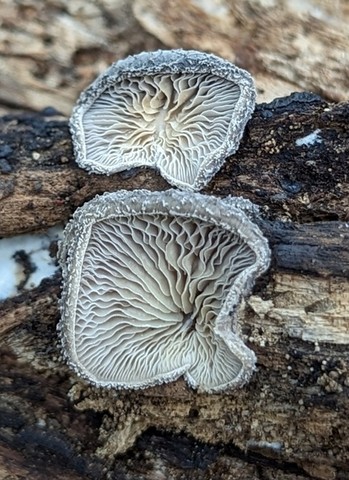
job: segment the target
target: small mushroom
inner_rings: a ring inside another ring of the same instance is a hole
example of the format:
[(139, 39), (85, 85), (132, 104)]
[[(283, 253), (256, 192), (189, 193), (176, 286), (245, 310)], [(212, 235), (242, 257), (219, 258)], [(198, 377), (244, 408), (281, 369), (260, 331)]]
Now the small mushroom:
[(235, 319), (240, 301), (251, 289), (257, 276), (267, 269), (269, 262), (269, 249), (266, 241), (256, 224), (251, 221), (246, 213), (253, 211), (254, 207), (249, 201), (230, 197), (224, 200), (199, 194), (170, 190), (163, 192), (138, 191), (121, 191), (98, 196), (78, 209), (65, 230), (64, 239), (60, 246), (59, 258), (63, 274), (60, 328), (65, 352), (70, 363), (79, 374), (99, 386), (136, 389), (175, 380), (183, 374), (190, 386), (209, 392), (240, 386), (248, 380), (254, 369), (255, 355), (243, 342), (235, 331)]
[(226, 158), (237, 150), (246, 124), (253, 112), (255, 103), (255, 91), (253, 81), (249, 73), (216, 56), (195, 51), (173, 50), (142, 53), (114, 63), (83, 92), (73, 112), (70, 123), (76, 159), (79, 166), (95, 173), (110, 174), (135, 167), (146, 166), (157, 168), (165, 179), (177, 187), (188, 190), (199, 190), (205, 186), (222, 165)]

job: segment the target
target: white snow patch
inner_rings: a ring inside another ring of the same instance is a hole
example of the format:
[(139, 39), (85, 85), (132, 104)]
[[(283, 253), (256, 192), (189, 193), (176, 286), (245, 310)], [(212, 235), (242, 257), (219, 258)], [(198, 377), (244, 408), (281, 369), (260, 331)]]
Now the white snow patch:
[(267, 449), (275, 451), (279, 451), (283, 449), (283, 443), (278, 441), (269, 442), (265, 441), (261, 441), (249, 440), (247, 443), (247, 448), (252, 449), (257, 449), (255, 448), (262, 449)]
[[(9, 238), (0, 239), (0, 301), (18, 294), (25, 290), (29, 290), (38, 286), (43, 279), (52, 275), (56, 272), (58, 268), (55, 264), (55, 259), (50, 257), (49, 248), (52, 241), (59, 240), (62, 236), (62, 227), (55, 226), (40, 234), (24, 234)], [(25, 272), (24, 264), (31, 265), (29, 271)]]
[(316, 129), (315, 131), (304, 137), (300, 138), (296, 140), (296, 145), (299, 146), (309, 146), (313, 145), (317, 143), (322, 143), (322, 139), (320, 135), (321, 130), (320, 129)]

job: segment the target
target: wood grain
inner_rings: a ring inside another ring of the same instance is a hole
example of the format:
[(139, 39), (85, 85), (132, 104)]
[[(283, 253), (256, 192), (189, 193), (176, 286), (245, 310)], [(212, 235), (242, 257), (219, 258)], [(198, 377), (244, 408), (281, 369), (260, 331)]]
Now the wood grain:
[[(0, 306), (0, 478), (133, 479), (173, 478), (224, 479), (345, 479), (349, 468), (349, 424), (347, 414), (349, 406), (349, 233), (348, 124), (349, 104), (330, 104), (311, 94), (297, 94), (258, 106), (247, 128), (241, 147), (235, 156), (231, 157), (204, 192), (219, 195), (244, 195), (262, 208), (260, 224), (272, 247), (272, 268), (259, 281), (241, 309), (238, 326), (246, 342), (257, 353), (258, 367), (249, 384), (241, 390), (217, 395), (200, 394), (188, 388), (182, 380), (169, 384), (140, 391), (109, 391), (93, 387), (75, 376), (63, 362), (55, 328), (59, 317), (60, 274), (47, 280), (34, 290), (3, 302)], [(120, 189), (149, 188), (153, 191), (170, 187), (154, 170), (138, 169), (108, 177), (87, 174), (74, 164), (66, 118), (44, 115), (7, 115), (0, 120), (0, 143), (3, 155), (0, 161), (0, 208), (2, 237), (38, 230), (60, 223), (65, 223), (75, 208), (98, 193)], [(297, 141), (318, 130), (318, 142), (297, 146)]]

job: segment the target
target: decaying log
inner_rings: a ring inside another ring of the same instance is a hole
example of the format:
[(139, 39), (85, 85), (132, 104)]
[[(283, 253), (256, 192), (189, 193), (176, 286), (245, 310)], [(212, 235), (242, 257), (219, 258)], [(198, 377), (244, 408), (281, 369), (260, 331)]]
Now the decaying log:
[(257, 88), (266, 100), (283, 93), (301, 89), (314, 91), (329, 99), (338, 101), (347, 99), (349, 86), (346, 70), (349, 58), (347, 54), (348, 22), (348, 6), (345, 0), (338, 0), (335, 4), (326, 0), (316, 0), (300, 5), (293, 2), (266, 2), (262, 0), (236, 0), (232, 3), (227, 0), (217, 0), (215, 5), (195, 0), (172, 0), (170, 9), (167, 0), (134, 0), (133, 5), (133, 13), (144, 29), (163, 42), (167, 47), (204, 50), (215, 53), (236, 63), (252, 72), (256, 81)]
[(259, 0), (100, 0), (93, 2), (82, 0), (3, 0), (0, 4), (1, 31), (0, 38), (0, 112), (6, 112), (8, 108), (38, 111), (49, 104), (68, 116), (78, 95), (112, 62), (141, 51), (174, 48), (194, 49), (214, 53), (250, 71), (254, 77), (260, 101), (270, 101), (276, 97), (288, 95), (292, 91), (307, 90), (315, 92), (332, 101), (346, 101), (349, 92), (348, 63), (349, 8), (347, 0), (314, 0), (306, 2)]
[[(261, 207), (260, 226), (269, 240), (272, 251), (272, 265), (241, 308), (238, 325), (246, 342), (257, 353), (258, 367), (249, 384), (240, 390), (214, 395), (200, 394), (188, 388), (183, 381), (138, 391), (109, 391), (92, 387), (74, 375), (62, 361), (55, 328), (59, 317), (57, 302), (60, 292), (60, 274), (44, 281), (38, 288), (2, 302), (0, 324), (0, 478), (131, 479), (173, 478), (270, 480), (275, 479), (347, 479), (349, 469), (349, 354), (349, 180), (348, 176), (349, 132), (349, 103), (329, 104), (312, 94), (296, 94), (257, 107), (237, 154), (230, 158), (205, 190), (207, 194), (245, 196)], [(108, 177), (88, 174), (75, 166), (66, 119), (48, 110), (39, 115), (8, 115), (0, 120), (0, 235), (5, 236), (40, 230), (59, 223), (65, 223), (75, 208), (98, 193), (120, 189), (146, 188), (154, 190), (168, 189), (168, 184), (152, 169), (136, 169)]]
[[(228, 161), (204, 192), (220, 196), (233, 195), (246, 197), (263, 208), (270, 218), (277, 218), (302, 223), (318, 221), (348, 220), (349, 204), (348, 169), (348, 137), (349, 103), (329, 104), (312, 94), (296, 94), (258, 106), (252, 119), (249, 123), (239, 152)], [(2, 217), (0, 227), (0, 236), (6, 236), (42, 229), (67, 220), (75, 208), (98, 193), (120, 189), (148, 188), (152, 191), (170, 187), (157, 173), (149, 169), (135, 169), (110, 176), (90, 175), (77, 167), (73, 160), (71, 144), (66, 119), (53, 116), (55, 111), (45, 110), (42, 115), (5, 116), (0, 121), (0, 192)]]

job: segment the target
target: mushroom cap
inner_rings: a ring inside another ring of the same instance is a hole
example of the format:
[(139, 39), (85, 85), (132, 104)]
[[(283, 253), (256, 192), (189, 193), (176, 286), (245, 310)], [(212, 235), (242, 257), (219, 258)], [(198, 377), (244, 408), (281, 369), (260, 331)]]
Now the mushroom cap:
[(169, 183), (186, 190), (199, 190), (205, 186), (222, 165), (226, 158), (237, 150), (246, 124), (252, 114), (255, 104), (255, 90), (252, 78), (248, 72), (214, 55), (195, 51), (173, 50), (142, 53), (114, 63), (83, 92), (73, 112), (70, 123), (76, 160), (80, 167), (94, 173), (109, 174), (141, 166), (155, 167)]
[(69, 363), (82, 376), (97, 385), (118, 388), (142, 388), (175, 380), (183, 374), (189, 385), (202, 391), (213, 392), (243, 385), (254, 371), (255, 355), (243, 342), (236, 332), (235, 320), (241, 299), (250, 291), (256, 278), (268, 267), (270, 254), (267, 242), (255, 223), (248, 218), (255, 208), (248, 200), (230, 197), (223, 200), (210, 196), (173, 190), (158, 192), (139, 190), (133, 192), (121, 191), (98, 196), (78, 209), (66, 228), (58, 253), (63, 275), (60, 329), (64, 351)]

